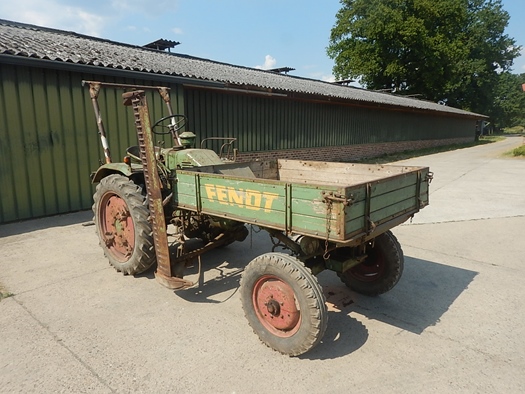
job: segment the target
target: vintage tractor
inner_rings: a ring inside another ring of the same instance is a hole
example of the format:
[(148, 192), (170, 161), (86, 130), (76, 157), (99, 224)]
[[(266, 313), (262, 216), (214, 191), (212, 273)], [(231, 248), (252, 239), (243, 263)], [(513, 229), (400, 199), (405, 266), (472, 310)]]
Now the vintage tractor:
[[(272, 251), (257, 257), (246, 266), (240, 282), (240, 298), (247, 320), (262, 342), (284, 354), (295, 356), (308, 351), (320, 341), (326, 328), (328, 315), (324, 295), (315, 275), (326, 269), (336, 272), (343, 282), (355, 291), (368, 295), (377, 295), (390, 290), (397, 284), (403, 269), (403, 253), (390, 228), (403, 222), (428, 204), (428, 188), (432, 176), (427, 167), (376, 166), (291, 160), (272, 160), (267, 162), (239, 163), (235, 161), (234, 139), (225, 139), (218, 152), (195, 147), (195, 134), (184, 130), (186, 116), (172, 113), (168, 88), (160, 87), (123, 85), (86, 81), (90, 91), (106, 161), (92, 174), (91, 181), (97, 184), (93, 207), (95, 224), (102, 248), (111, 265), (119, 272), (133, 275), (143, 272), (156, 264), (155, 278), (168, 289), (181, 290), (197, 285), (183, 277), (186, 267), (205, 252), (247, 238), (247, 224), (267, 230), (277, 245), (289, 253)], [(104, 87), (125, 89), (123, 103), (133, 108), (138, 144), (127, 149), (123, 163), (112, 162), (98, 103), (99, 90)], [(145, 93), (148, 89), (158, 90), (166, 104), (169, 113), (151, 125)], [(170, 147), (155, 146), (153, 134), (169, 134), (174, 144)], [(196, 238), (202, 240), (201, 246), (189, 249), (186, 241)], [(172, 229), (168, 243), (168, 224)]]
[[(134, 105), (140, 145), (129, 147), (122, 163), (112, 163), (97, 102), (99, 88), (109, 86), (117, 88), (122, 86), (88, 81), (98, 121), (99, 129), (106, 156), (106, 163), (91, 175), (92, 182), (98, 183), (94, 197), (93, 211), (97, 232), (106, 256), (113, 267), (124, 274), (137, 274), (146, 271), (157, 261), (156, 250), (164, 247), (165, 230), (159, 228), (171, 223), (176, 227), (178, 239), (177, 259), (166, 266), (166, 271), (157, 270), (157, 278), (172, 288), (181, 289), (195, 285), (182, 279), (185, 265), (199, 255), (185, 253), (185, 239), (200, 238), (207, 244), (206, 250), (246, 238), (248, 231), (244, 224), (236, 221), (177, 209), (173, 196), (176, 179), (172, 177), (176, 170), (222, 165), (234, 160), (233, 139), (226, 138), (219, 155), (210, 149), (194, 149), (196, 136), (188, 131), (178, 134), (188, 121), (184, 115), (171, 113), (171, 107), (167, 88), (158, 88), (166, 102), (170, 115), (161, 118), (151, 126), (151, 133), (144, 132), (144, 127), (149, 128), (148, 108), (142, 91), (125, 94), (124, 105)], [(169, 134), (174, 142), (174, 147), (164, 148), (152, 145), (151, 134), (161, 135)], [(157, 241), (159, 245), (155, 245), (153, 227), (162, 233)], [(124, 88), (147, 89), (152, 87), (126, 85)], [(169, 266), (174, 268), (175, 275), (170, 274)], [(151, 203), (159, 205), (151, 209)]]

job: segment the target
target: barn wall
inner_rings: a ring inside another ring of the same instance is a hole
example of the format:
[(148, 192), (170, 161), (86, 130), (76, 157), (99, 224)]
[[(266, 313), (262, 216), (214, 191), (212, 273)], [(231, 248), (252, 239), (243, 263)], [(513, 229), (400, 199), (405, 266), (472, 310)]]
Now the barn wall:
[[(348, 106), (300, 101), (278, 96), (269, 97), (191, 88), (167, 82), (153, 82), (151, 74), (145, 80), (104, 76), (102, 67), (98, 75), (76, 72), (1, 63), (0, 69), (0, 223), (89, 209), (92, 203), (93, 188), (88, 175), (104, 161), (93, 110), (87, 87), (82, 87), (81, 80), (88, 80), (141, 85), (161, 85), (170, 87), (174, 113), (185, 113), (189, 119), (188, 129), (196, 132), (199, 140), (208, 137), (236, 137), (243, 159), (262, 158), (270, 152), (270, 156), (313, 158), (324, 160), (359, 158), (354, 153), (360, 151), (362, 155), (380, 154), (393, 149), (405, 150), (417, 145), (430, 146), (445, 142), (457, 142), (474, 139), (474, 120), (394, 111), (383, 111)], [(102, 89), (99, 101), (114, 161), (120, 161), (127, 147), (137, 144), (131, 108), (122, 106), (121, 90)], [(151, 119), (157, 119), (166, 114), (165, 106), (157, 93), (148, 93)]]
[(437, 147), (447, 145), (452, 145), (468, 143), (473, 141), (473, 137), (466, 137), (462, 138), (458, 138), (431, 140), (402, 141), (335, 146), (328, 147), (295, 149), (270, 151), (248, 152), (240, 152), (237, 157), (237, 162), (244, 162), (280, 159), (310, 160), (317, 161), (358, 161), (365, 158), (372, 158), (387, 154)]
[[(416, 141), (430, 141), (426, 146), (435, 146), (434, 140), (450, 143), (457, 140), (474, 141), (476, 119), (452, 117), (411, 112), (374, 109), (337, 104), (301, 101), (280, 97), (270, 97), (242, 94), (223, 93), (219, 91), (196, 89), (185, 89), (186, 110), (189, 121), (189, 128), (201, 139), (209, 137), (233, 137), (238, 139), (237, 146), (241, 152), (256, 157), (255, 152), (283, 151), (303, 149), (336, 148), (373, 144)], [(330, 153), (330, 149), (320, 149)]]
[[(93, 188), (88, 175), (97, 168), (104, 157), (88, 89), (81, 84), (81, 80), (96, 80), (110, 82), (150, 85), (147, 81), (115, 78), (38, 68), (0, 64), (0, 165), (0, 223), (75, 211), (91, 208)], [(102, 89), (99, 101), (114, 161), (120, 161), (127, 147), (137, 144), (134, 123), (131, 109), (122, 105), (121, 90)], [(157, 118), (166, 113), (163, 102), (157, 93), (149, 96), (150, 111)], [(171, 95), (175, 112), (184, 112), (181, 88), (173, 85)]]

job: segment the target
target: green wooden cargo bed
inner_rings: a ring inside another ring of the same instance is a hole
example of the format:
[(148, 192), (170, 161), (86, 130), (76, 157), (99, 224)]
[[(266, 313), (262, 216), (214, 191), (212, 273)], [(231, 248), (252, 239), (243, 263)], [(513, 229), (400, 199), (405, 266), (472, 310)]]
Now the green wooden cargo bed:
[(190, 170), (177, 170), (173, 198), (179, 207), (209, 215), (226, 218), (292, 233), (307, 235), (340, 243), (352, 244), (366, 236), (376, 236), (405, 221), (429, 203), (428, 185), (431, 177), (428, 167), (342, 163), (290, 160), (269, 161), (194, 168)]

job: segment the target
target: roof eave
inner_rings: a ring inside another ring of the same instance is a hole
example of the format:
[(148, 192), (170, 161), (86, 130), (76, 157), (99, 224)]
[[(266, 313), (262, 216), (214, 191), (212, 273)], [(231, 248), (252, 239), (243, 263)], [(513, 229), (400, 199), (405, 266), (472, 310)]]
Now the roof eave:
[(30, 57), (18, 55), (4, 54), (0, 54), (0, 63), (34, 67), (39, 67), (49, 69), (78, 72), (118, 77), (134, 78), (153, 81), (170, 83), (187, 84), (191, 83), (193, 85), (213, 87), (224, 87), (225, 83), (188, 77), (167, 74), (147, 72), (142, 71), (121, 69), (88, 64), (68, 62)]

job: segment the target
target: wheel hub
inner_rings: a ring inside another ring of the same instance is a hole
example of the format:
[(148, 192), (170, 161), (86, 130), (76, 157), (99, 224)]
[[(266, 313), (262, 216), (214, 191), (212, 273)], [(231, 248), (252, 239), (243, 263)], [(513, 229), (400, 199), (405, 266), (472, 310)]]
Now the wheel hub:
[(120, 261), (124, 262), (128, 260), (132, 253), (135, 244), (134, 225), (128, 208), (124, 200), (115, 194), (108, 194), (101, 200), (101, 218), (100, 223), (105, 245), (111, 254)]
[(280, 336), (285, 337), (293, 335), (298, 329), (300, 325), (301, 314), (297, 304), (293, 289), (285, 282), (274, 276), (264, 276), (258, 280), (254, 287), (253, 296), (253, 301), (256, 313), (261, 323), (270, 331), (274, 334)]
[(385, 257), (380, 251), (376, 250), (372, 250), (364, 261), (364, 262), (350, 269), (351, 274), (358, 279), (363, 282), (372, 282), (376, 280), (383, 275), (385, 268)]
[(272, 299), (266, 304), (268, 312), (269, 313), (274, 316), (279, 316), (280, 312), (280, 306), (278, 302)]

